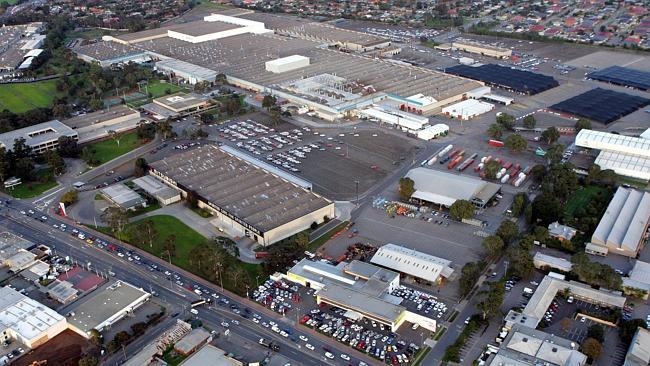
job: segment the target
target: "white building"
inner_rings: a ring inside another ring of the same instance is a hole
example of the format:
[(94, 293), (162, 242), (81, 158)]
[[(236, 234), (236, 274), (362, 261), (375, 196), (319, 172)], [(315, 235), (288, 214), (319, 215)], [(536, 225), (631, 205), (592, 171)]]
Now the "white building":
[(572, 264), (569, 260), (562, 258), (557, 257), (544, 254), (540, 252), (536, 252), (533, 258), (533, 261), (535, 268), (542, 269), (548, 268), (552, 269), (556, 269), (565, 272), (570, 272), (572, 268)]
[(646, 329), (639, 327), (633, 338), (627, 353), (623, 366), (647, 366), (650, 362), (650, 331)]
[(556, 221), (548, 225), (549, 235), (552, 237), (557, 238), (560, 240), (570, 240), (577, 234), (577, 230), (571, 227), (564, 225), (560, 224)]
[(445, 124), (438, 124), (434, 125), (430, 125), (419, 131), (417, 131), (417, 137), (426, 141), (433, 139), (440, 136), (446, 136), (449, 131), (449, 126)]
[(646, 236), (646, 232), (650, 218), (650, 193), (623, 187), (619, 187), (609, 204), (598, 225), (592, 236), (591, 243), (592, 245), (587, 248), (590, 251), (595, 251), (593, 247), (597, 246), (601, 247), (603, 251), (630, 257), (636, 257), (637, 253), (641, 250)]
[(32, 299), (8, 287), (0, 287), (0, 325), (2, 333), (2, 341), (5, 341), (14, 339), (30, 348), (35, 348), (45, 343), (68, 328), (66, 318), (51, 309)]
[(281, 73), (299, 69), (310, 65), (310, 59), (307, 57), (299, 55), (293, 55), (265, 62), (265, 70), (274, 73)]
[(442, 113), (450, 117), (459, 119), (464, 120), (468, 120), (475, 117), (493, 110), (496, 107), (492, 104), (484, 102), (474, 99), (468, 99), (442, 108)]
[(451, 261), (430, 255), (398, 245), (389, 243), (379, 248), (379, 249), (371, 259), (371, 263), (420, 279), (433, 283), (437, 283), (441, 281), (441, 277), (448, 279), (454, 272), (450, 265)]
[(501, 185), (484, 181), (480, 179), (463, 175), (458, 175), (422, 167), (418, 167), (409, 171), (406, 176), (414, 181), (415, 192), (410, 197), (421, 201), (443, 206), (448, 207), (458, 200), (467, 200), (479, 207), (483, 207), (501, 190)]
[(147, 175), (134, 179), (133, 183), (147, 193), (158, 200), (163, 205), (168, 205), (177, 202), (181, 200), (181, 195), (179, 191), (165, 184), (155, 177), (148, 175)]
[(59, 143), (58, 138), (65, 136), (78, 140), (78, 133), (69, 127), (57, 120), (52, 120), (46, 122), (4, 133), (0, 135), (0, 146), (4, 146), (6, 150), (12, 150), (16, 139), (24, 138), (26, 145), (32, 148), (33, 152), (39, 154), (49, 150), (57, 148)]
[(388, 124), (405, 131), (419, 131), (429, 124), (429, 118), (398, 110), (389, 109), (378, 106), (372, 106), (372, 107), (358, 111), (361, 117), (366, 117), (371, 119), (375, 119), (379, 122)]
[(605, 132), (583, 129), (576, 135), (575, 144), (577, 146), (601, 151), (594, 163), (598, 165), (602, 170), (610, 169), (619, 175), (646, 180), (650, 180), (650, 140), (644, 138), (627, 136)]
[(638, 290), (645, 291), (645, 295), (644, 298), (647, 299), (650, 292), (650, 263), (645, 262), (637, 260), (634, 265), (632, 269), (626, 277), (622, 277), (623, 281), (623, 287), (626, 291), (631, 290)]

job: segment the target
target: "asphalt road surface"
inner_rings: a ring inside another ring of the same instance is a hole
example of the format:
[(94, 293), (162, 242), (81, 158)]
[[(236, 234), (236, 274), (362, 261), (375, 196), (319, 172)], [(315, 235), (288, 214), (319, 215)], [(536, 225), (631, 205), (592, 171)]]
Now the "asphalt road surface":
[[(113, 239), (83, 227), (77, 228), (115, 244), (126, 250), (132, 249), (142, 257), (142, 264), (137, 264), (117, 256), (115, 252), (109, 252), (83, 242), (69, 233), (75, 225), (67, 220), (38, 211), (35, 207), (22, 201), (12, 199), (3, 195), (5, 200), (0, 208), (0, 226), (36, 243), (47, 243), (60, 255), (69, 255), (81, 264), (90, 265), (91, 270), (106, 274), (111, 270), (115, 275), (115, 279), (121, 279), (146, 290), (158, 292), (158, 301), (168, 303), (168, 314), (178, 314), (182, 319), (189, 314), (189, 304), (198, 297), (190, 290), (172, 283), (163, 273), (167, 270), (179, 274), (184, 285), (197, 284), (227, 299), (241, 309), (248, 308), (261, 316), (260, 323), (275, 321), (280, 329), (289, 329), (294, 336), (304, 335), (309, 338), (309, 343), (315, 347), (314, 351), (306, 350), (302, 341), (296, 343), (234, 313), (228, 306), (222, 307), (217, 305), (199, 308), (198, 318), (215, 329), (226, 330), (219, 324), (223, 321), (239, 320), (240, 324), (230, 326), (231, 331), (255, 343), (262, 337), (266, 339), (273, 340), (280, 344), (280, 354), (291, 360), (292, 364), (307, 365), (358, 365), (361, 360), (369, 364), (379, 364), (379, 362), (304, 327), (295, 327), (295, 321), (283, 317), (253, 302), (226, 292), (214, 285), (144, 252), (118, 243)], [(129, 345), (124, 352), (119, 352), (104, 360), (104, 364), (116, 364), (133, 355), (162, 332), (176, 320), (169, 316), (147, 332), (147, 337), (141, 337)], [(324, 358), (325, 346), (336, 356), (332, 361)], [(54, 228), (53, 224), (65, 223), (68, 227), (66, 232)], [(60, 309), (63, 314), (75, 308), (77, 304), (73, 303)], [(20, 213), (31, 209), (36, 212), (32, 217)], [(345, 361), (339, 357), (343, 353), (351, 356), (351, 361)], [(158, 270), (150, 271), (147, 265), (156, 263)], [(48, 218), (44, 222), (39, 218), (44, 215)], [(12, 200), (7, 205), (6, 200)]]

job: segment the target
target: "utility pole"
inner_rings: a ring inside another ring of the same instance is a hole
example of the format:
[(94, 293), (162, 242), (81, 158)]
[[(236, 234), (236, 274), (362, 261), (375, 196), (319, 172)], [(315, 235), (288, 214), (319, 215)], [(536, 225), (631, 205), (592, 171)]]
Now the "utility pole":
[(357, 206), (358, 208), (359, 202), (359, 191), (358, 193), (359, 181), (357, 180), (355, 180), (355, 184), (356, 198), (355, 206)]

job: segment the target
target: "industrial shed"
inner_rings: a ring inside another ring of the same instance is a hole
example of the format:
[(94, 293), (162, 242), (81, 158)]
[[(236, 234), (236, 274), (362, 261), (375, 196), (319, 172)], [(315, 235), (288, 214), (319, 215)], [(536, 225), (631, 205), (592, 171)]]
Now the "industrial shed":
[(527, 71), (494, 64), (483, 64), (479, 66), (458, 65), (444, 69), (446, 73), (481, 81), (487, 85), (501, 88), (524, 94), (531, 95), (539, 93), (555, 87), (560, 84), (552, 77)]
[(136, 207), (146, 205), (146, 200), (137, 193), (128, 187), (123, 184), (119, 183), (114, 185), (109, 186), (100, 190), (101, 194), (110, 202), (126, 210), (134, 210)]
[(389, 243), (379, 248), (371, 260), (372, 263), (431, 283), (437, 283), (441, 282), (442, 278), (448, 278), (453, 274), (454, 270), (450, 267), (451, 261), (437, 257), (398, 245)]
[(613, 66), (593, 72), (587, 75), (587, 78), (617, 85), (630, 87), (646, 91), (650, 90), (650, 72), (619, 66)]
[(200, 206), (212, 212), (215, 216), (214, 225), (234, 236), (246, 236), (263, 245), (269, 245), (309, 228), (313, 222), (322, 223), (326, 217), (333, 218), (335, 214), (334, 203), (260, 167), (227, 152), (214, 145), (202, 145), (201, 147), (181, 152), (150, 164), (150, 174), (182, 192), (185, 198), (189, 191), (196, 195)]
[(449, 126), (445, 124), (437, 124), (428, 126), (417, 132), (417, 137), (426, 141), (433, 139), (440, 136), (446, 136), (449, 132)]
[(449, 207), (457, 200), (467, 200), (479, 207), (484, 207), (501, 189), (501, 185), (488, 182), (472, 177), (454, 174), (422, 167), (418, 167), (409, 171), (406, 176), (414, 181), (415, 185), (415, 191), (411, 198), (438, 205)]
[(158, 200), (163, 205), (168, 205), (177, 202), (181, 200), (181, 195), (179, 191), (165, 184), (158, 179), (149, 175), (133, 179), (133, 183), (145, 192)]
[(156, 70), (164, 74), (180, 79), (189, 84), (193, 85), (199, 82), (207, 82), (212, 83), (216, 81), (217, 72), (209, 69), (180, 60), (170, 59), (167, 59), (156, 62), (155, 67)]
[(619, 119), (624, 116), (634, 112), (650, 103), (650, 99), (605, 89), (600, 88), (596, 88), (551, 106), (550, 108), (554, 110), (586, 118), (606, 125)]
[(627, 136), (605, 132), (583, 129), (577, 135), (575, 141), (576, 146), (592, 149), (602, 150), (594, 162), (603, 170), (610, 169), (620, 175), (645, 180), (650, 180), (650, 139)]
[(623, 187), (619, 187), (605, 212), (592, 236), (591, 243), (592, 244), (607, 248), (609, 252), (630, 257), (635, 257), (642, 248), (645, 240), (645, 235), (650, 217), (650, 193)]
[(468, 99), (458, 103), (442, 108), (442, 113), (449, 117), (456, 118), (463, 120), (468, 120), (475, 117), (493, 110), (496, 107), (492, 104), (480, 101), (473, 99)]

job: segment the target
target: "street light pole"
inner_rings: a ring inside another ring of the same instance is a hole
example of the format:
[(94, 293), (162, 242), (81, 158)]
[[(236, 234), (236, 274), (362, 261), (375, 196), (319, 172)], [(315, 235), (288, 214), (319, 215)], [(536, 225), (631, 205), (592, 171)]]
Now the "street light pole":
[(359, 181), (357, 180), (355, 180), (355, 186), (356, 196), (356, 200), (355, 205), (358, 206), (359, 204), (359, 191), (358, 193)]

